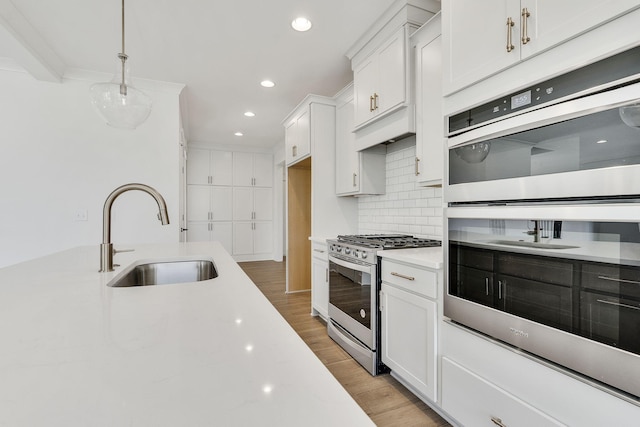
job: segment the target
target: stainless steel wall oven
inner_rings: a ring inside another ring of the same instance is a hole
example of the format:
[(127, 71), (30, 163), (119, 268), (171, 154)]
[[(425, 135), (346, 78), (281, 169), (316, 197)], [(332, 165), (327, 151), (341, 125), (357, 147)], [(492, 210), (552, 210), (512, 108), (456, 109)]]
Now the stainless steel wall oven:
[(449, 320), (485, 334), (602, 389), (640, 405), (640, 47), (530, 87), (449, 118), (448, 182), (445, 189), (447, 289), (444, 300), (444, 314)]

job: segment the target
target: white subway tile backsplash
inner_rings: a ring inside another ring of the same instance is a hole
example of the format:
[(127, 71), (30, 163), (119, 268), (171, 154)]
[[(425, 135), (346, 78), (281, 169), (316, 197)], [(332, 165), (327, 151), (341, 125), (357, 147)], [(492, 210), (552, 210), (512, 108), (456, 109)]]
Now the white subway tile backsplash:
[(420, 237), (442, 239), (443, 225), (442, 188), (420, 187), (415, 184), (414, 166), (415, 152), (415, 138), (408, 138), (387, 146), (388, 152), (386, 159), (386, 194), (377, 196), (367, 196), (358, 198), (359, 216), (359, 233), (363, 234), (380, 233), (403, 233), (410, 234)]

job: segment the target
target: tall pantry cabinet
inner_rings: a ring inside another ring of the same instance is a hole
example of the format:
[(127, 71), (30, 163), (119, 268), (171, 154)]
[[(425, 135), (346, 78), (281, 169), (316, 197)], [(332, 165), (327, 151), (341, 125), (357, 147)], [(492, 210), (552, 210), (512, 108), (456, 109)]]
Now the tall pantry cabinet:
[(189, 148), (187, 162), (187, 241), (220, 241), (227, 251), (238, 261), (273, 259), (273, 160), (271, 154), (199, 148)]

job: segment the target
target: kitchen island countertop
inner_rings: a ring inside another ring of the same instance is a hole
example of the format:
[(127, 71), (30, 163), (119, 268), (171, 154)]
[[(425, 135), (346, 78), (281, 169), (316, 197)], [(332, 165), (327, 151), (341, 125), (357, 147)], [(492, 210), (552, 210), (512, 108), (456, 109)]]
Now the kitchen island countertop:
[[(23, 426), (41, 425), (144, 426), (206, 425), (235, 426), (287, 426), (374, 425), (369, 418), (219, 244), (206, 242), (135, 246), (135, 252), (117, 253), (115, 262), (123, 265), (111, 273), (98, 273), (99, 255), (98, 246), (81, 247), (0, 269), (0, 340), (3, 349), (0, 353), (0, 425)], [(220, 274), (217, 278), (202, 282), (112, 289), (105, 284), (129, 264), (141, 259), (180, 258), (194, 256), (212, 257)]]

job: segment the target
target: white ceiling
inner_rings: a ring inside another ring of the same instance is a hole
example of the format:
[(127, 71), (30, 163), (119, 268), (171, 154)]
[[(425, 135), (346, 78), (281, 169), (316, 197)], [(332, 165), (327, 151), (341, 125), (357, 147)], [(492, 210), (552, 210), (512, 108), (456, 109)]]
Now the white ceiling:
[[(126, 0), (126, 48), (134, 84), (138, 78), (186, 84), (187, 114), (185, 129), (189, 142), (247, 145), (257, 147), (271, 147), (285, 140), (281, 120), (309, 93), (332, 96), (353, 79), (350, 64), (344, 54), (394, 1), (390, 0), (273, 0), (218, 1), (203, 0)], [(75, 69), (114, 73), (118, 64), (117, 53), (121, 51), (120, 0), (0, 0), (0, 53), (0, 57), (13, 58), (38, 78), (40, 74), (56, 76)], [(292, 30), (290, 23), (298, 15), (308, 16), (313, 23), (312, 29), (304, 34)], [(276, 81), (276, 88), (265, 89), (258, 84), (264, 79)], [(256, 117), (248, 118), (242, 114), (248, 110), (255, 112)], [(244, 137), (233, 136), (236, 131), (244, 132)]]

